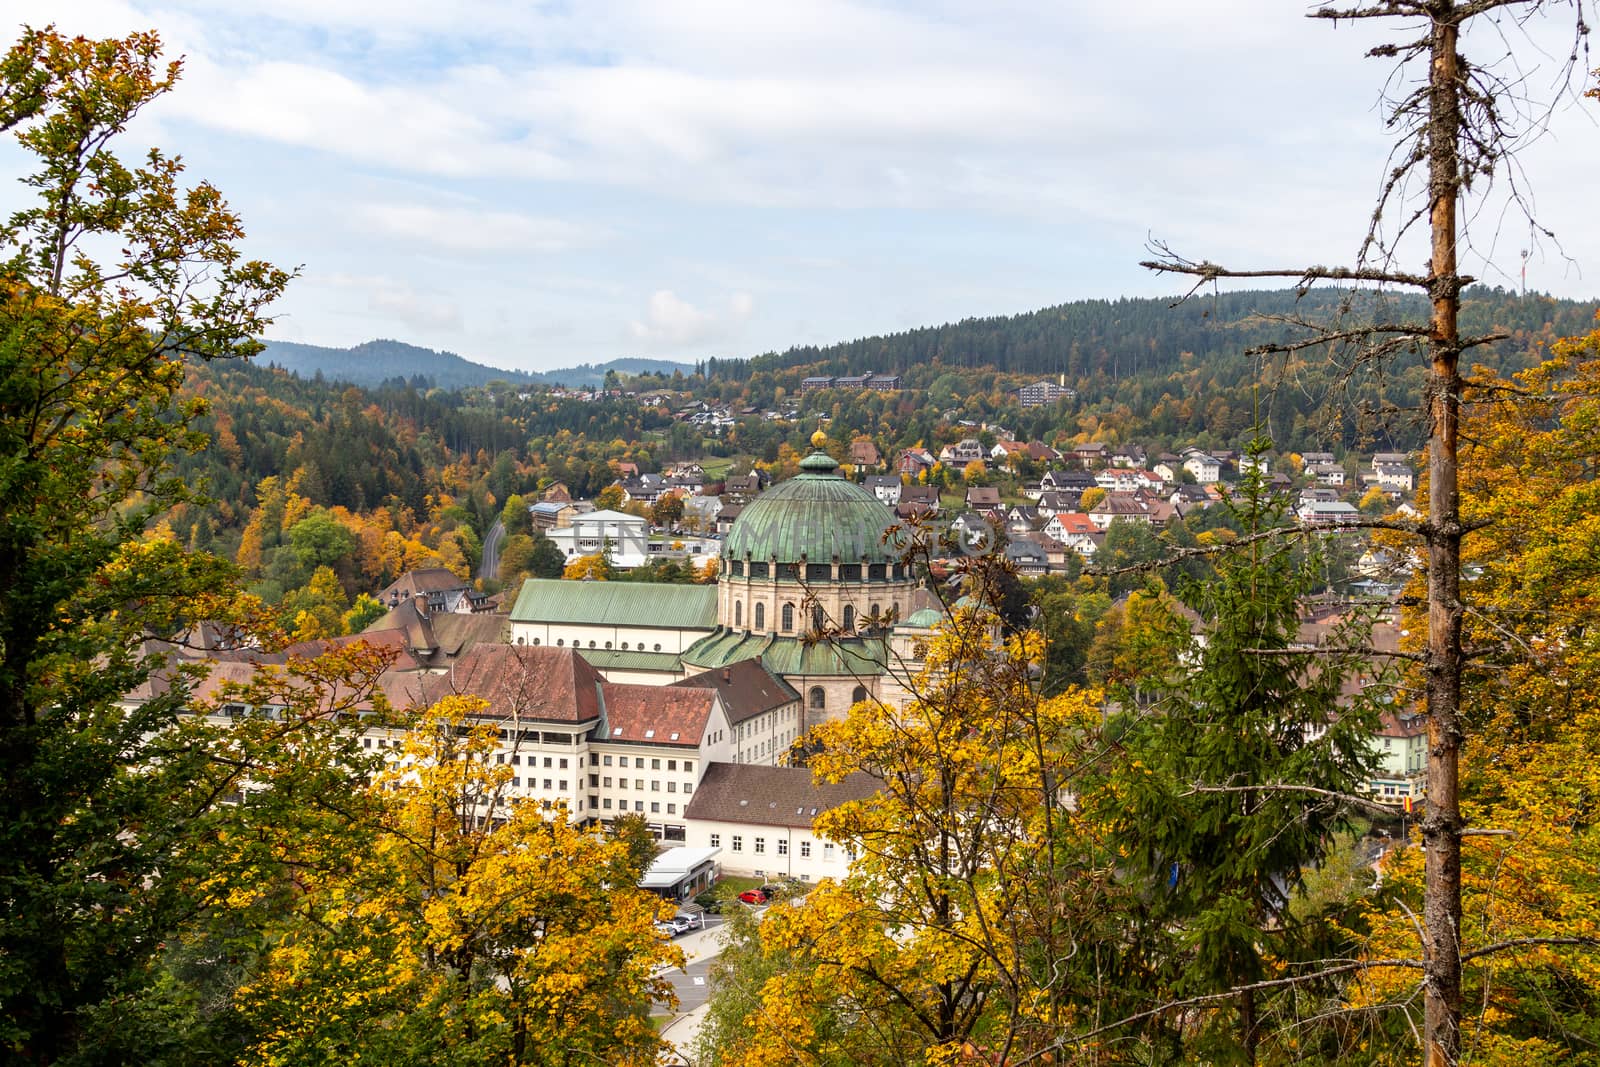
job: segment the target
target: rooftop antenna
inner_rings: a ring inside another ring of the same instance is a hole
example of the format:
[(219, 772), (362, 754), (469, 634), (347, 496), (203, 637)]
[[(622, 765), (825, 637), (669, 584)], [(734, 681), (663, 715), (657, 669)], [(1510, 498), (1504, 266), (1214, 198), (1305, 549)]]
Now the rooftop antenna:
[(1520, 253), (1522, 262), (1521, 275), (1521, 297), (1526, 298), (1526, 271), (1527, 261), (1531, 251), (1524, 249)]

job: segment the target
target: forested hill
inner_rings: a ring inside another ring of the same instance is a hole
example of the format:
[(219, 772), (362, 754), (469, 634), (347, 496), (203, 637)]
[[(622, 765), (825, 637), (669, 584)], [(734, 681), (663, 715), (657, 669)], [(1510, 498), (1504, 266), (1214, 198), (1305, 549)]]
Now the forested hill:
[(320, 374), (324, 378), (370, 388), (400, 380), (422, 388), (466, 389), (499, 380), (517, 384), (546, 384), (585, 388), (600, 387), (608, 371), (624, 374), (671, 374), (691, 370), (687, 365), (663, 360), (628, 358), (543, 372), (507, 370), (472, 362), (454, 353), (433, 350), (393, 340), (376, 339), (346, 349), (282, 341), (267, 341), (266, 350), (255, 359), (258, 364), (279, 367), (307, 380)]
[[(898, 373), (936, 363), (952, 368), (988, 368), (1007, 374), (1066, 377), (1068, 385), (1172, 373), (1188, 354), (1202, 363), (1231, 362), (1251, 346), (1287, 337), (1291, 330), (1271, 317), (1326, 318), (1341, 297), (1330, 290), (1314, 290), (1303, 298), (1284, 290), (1199, 295), (1174, 307), (1173, 299), (1128, 298), (1077, 301), (1022, 314), (973, 319), (824, 346), (802, 346), (745, 360), (709, 360), (705, 367), (708, 377), (741, 381), (760, 371), (777, 374), (797, 368), (824, 374)], [(1576, 335), (1592, 328), (1596, 303), (1563, 300), (1481, 287), (1468, 292), (1462, 315), (1463, 329), (1474, 334), (1495, 329), (1513, 334), (1520, 349), (1528, 342)], [(1426, 303), (1418, 296), (1390, 298), (1382, 317), (1427, 322)]]
[(278, 366), (303, 378), (312, 378), (319, 374), (324, 378), (367, 387), (398, 379), (429, 387), (456, 389), (482, 385), (497, 379), (515, 383), (535, 382), (535, 375), (477, 364), (453, 353), (437, 351), (393, 340), (378, 339), (347, 348), (337, 348), (272, 340), (255, 360), (258, 364)]

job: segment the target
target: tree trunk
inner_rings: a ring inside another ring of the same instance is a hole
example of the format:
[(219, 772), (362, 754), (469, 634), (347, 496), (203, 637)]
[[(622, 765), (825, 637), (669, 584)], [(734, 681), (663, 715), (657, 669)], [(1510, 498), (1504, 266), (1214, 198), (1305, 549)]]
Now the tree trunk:
[(1458, 323), (1460, 281), (1457, 258), (1457, 206), (1460, 187), (1461, 121), (1457, 48), (1460, 16), (1453, 1), (1446, 0), (1433, 10), (1428, 129), (1428, 155), (1431, 237), (1430, 297), (1432, 304), (1430, 361), (1427, 390), (1429, 420), (1428, 631), (1426, 698), (1429, 743), (1427, 812), (1420, 825), (1425, 853), (1426, 882), (1424, 900), (1425, 1064), (1429, 1067), (1453, 1067), (1459, 1060), (1461, 992), (1460, 928), (1461, 920), (1460, 871), (1461, 827), (1458, 790), (1462, 656), (1459, 588), (1461, 536), (1457, 474), (1460, 341)]

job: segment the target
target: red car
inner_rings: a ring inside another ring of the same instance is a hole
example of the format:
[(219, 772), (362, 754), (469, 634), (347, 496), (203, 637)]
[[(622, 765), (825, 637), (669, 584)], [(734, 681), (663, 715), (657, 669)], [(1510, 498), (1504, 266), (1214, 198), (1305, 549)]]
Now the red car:
[(738, 899), (742, 902), (753, 905), (758, 905), (767, 903), (768, 899), (767, 895), (759, 889), (750, 889), (739, 894)]

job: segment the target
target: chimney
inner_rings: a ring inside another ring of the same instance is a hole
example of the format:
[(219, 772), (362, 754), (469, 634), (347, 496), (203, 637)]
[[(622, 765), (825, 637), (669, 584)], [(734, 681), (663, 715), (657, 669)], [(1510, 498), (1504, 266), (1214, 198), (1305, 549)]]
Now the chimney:
[(731, 683), (731, 666), (725, 666), (722, 670), (722, 675), (724, 683)]
[(428, 616), (428, 603), (426, 594), (422, 593), (416, 593), (413, 598), (413, 602), (418, 614), (425, 618)]

